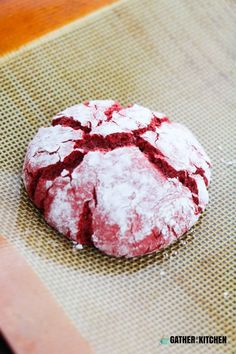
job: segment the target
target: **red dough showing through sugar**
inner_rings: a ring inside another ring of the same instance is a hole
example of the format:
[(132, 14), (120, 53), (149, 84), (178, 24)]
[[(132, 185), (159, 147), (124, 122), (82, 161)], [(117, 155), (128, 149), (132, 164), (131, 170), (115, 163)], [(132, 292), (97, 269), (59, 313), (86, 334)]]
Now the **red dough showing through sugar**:
[(74, 242), (83, 245), (92, 245), (109, 255), (130, 257), (143, 255), (165, 247), (191, 228), (205, 208), (208, 201), (207, 187), (210, 180), (210, 160), (192, 133), (181, 124), (173, 123), (162, 113), (154, 112), (137, 104), (124, 107), (111, 100), (100, 101), (98, 100), (76, 105), (65, 110), (54, 117), (51, 127), (40, 129), (29, 145), (24, 162), (23, 173), (24, 184), (31, 199), (42, 212), (48, 223)]

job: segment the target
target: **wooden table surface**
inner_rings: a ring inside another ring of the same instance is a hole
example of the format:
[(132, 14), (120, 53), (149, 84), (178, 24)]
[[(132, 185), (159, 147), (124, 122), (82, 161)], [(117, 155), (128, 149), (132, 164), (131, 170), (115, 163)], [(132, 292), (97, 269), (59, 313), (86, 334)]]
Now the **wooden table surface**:
[(28, 42), (70, 22), (91, 12), (101, 7), (115, 2), (115, 0), (0, 0), (0, 55), (18, 48)]

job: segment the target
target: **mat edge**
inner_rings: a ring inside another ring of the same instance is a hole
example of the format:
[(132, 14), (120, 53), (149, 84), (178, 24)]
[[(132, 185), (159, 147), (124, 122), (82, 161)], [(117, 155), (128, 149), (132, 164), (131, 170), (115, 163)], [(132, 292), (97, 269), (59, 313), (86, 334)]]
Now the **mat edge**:
[(130, 0), (115, 0), (115, 2), (111, 4), (106, 5), (82, 17), (76, 19), (43, 35), (38, 38), (31, 41), (15, 49), (3, 54), (0, 58), (0, 64), (3, 64), (9, 60), (18, 56), (36, 47), (41, 44), (43, 44), (57, 38), (61, 35), (67, 33), (76, 28), (82, 27), (84, 25), (89, 21), (103, 13), (105, 13), (115, 8), (121, 4), (128, 2)]

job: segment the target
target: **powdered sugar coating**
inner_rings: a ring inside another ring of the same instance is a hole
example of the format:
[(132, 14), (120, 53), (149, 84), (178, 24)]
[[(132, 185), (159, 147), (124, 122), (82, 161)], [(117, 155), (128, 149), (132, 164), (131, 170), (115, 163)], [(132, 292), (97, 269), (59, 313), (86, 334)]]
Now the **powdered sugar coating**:
[(204, 209), (208, 201), (207, 186), (210, 180), (210, 161), (203, 149), (191, 132), (181, 124), (171, 122), (162, 114), (137, 105), (122, 107), (116, 102), (111, 100), (101, 101), (97, 100), (73, 106), (61, 112), (53, 118), (52, 126), (48, 128), (40, 128), (27, 150), (23, 171), (23, 177), (26, 189), (34, 203), (41, 209), (48, 223), (75, 242), (91, 245), (110, 255), (131, 257), (141, 255), (165, 247), (192, 227)]

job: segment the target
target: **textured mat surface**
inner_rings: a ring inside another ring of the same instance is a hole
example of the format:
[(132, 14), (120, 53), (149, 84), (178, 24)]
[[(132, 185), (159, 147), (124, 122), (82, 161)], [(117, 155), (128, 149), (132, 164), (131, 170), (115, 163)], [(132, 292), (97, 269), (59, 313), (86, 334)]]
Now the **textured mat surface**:
[[(235, 225), (235, 164), (236, 68), (235, 63), (236, 5), (234, 1), (131, 0), (120, 2), (85, 19), (76, 22), (0, 60), (0, 123), (1, 127), (0, 172), (0, 232), (17, 246), (70, 317), (98, 354), (219, 353), (232, 353), (236, 350), (233, 335), (233, 293), (235, 289), (234, 248), (233, 238)], [(86, 99), (102, 99), (116, 98), (123, 104), (135, 102), (159, 111), (163, 111), (172, 119), (186, 124), (197, 136), (211, 158), (213, 165), (213, 177), (210, 189), (210, 204), (201, 219), (191, 231), (175, 244), (164, 251), (133, 260), (119, 260), (107, 257), (94, 250), (73, 251), (70, 243), (46, 225), (37, 211), (28, 200), (21, 181), (21, 170), (26, 146), (39, 127), (48, 125), (52, 116), (64, 108)], [(160, 339), (172, 335), (228, 335), (228, 345), (161, 345)]]

